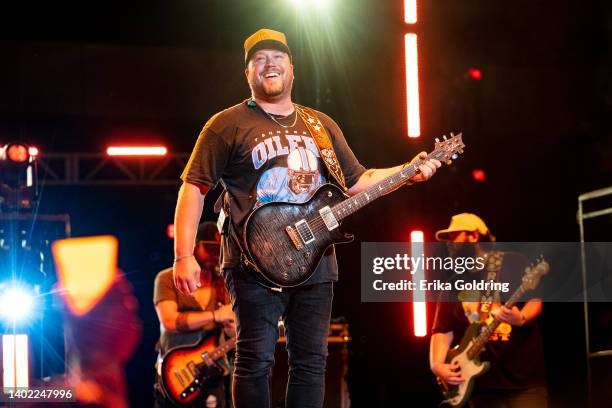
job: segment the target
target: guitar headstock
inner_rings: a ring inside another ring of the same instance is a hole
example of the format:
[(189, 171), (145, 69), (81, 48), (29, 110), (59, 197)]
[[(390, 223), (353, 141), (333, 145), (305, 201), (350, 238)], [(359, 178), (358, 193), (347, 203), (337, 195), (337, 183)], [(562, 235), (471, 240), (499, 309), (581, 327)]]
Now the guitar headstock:
[(537, 287), (542, 276), (546, 275), (549, 271), (550, 267), (549, 263), (541, 255), (538, 259), (536, 264), (526, 268), (525, 273), (522, 279), (522, 286), (527, 290), (532, 290)]
[(437, 137), (435, 140), (435, 149), (430, 156), (442, 162), (447, 162), (449, 165), (451, 160), (457, 159), (458, 155), (463, 153), (465, 146), (462, 140), (462, 132), (455, 136), (451, 131), (450, 138), (443, 136), (443, 140), (441, 142)]

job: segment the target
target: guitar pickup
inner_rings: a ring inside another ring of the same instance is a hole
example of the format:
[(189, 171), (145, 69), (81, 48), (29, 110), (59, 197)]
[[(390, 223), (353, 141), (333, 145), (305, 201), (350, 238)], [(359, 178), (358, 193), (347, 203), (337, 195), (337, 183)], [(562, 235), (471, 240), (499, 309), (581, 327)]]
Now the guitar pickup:
[(295, 222), (296, 229), (300, 237), (304, 243), (304, 244), (308, 244), (314, 241), (315, 239), (314, 235), (310, 227), (306, 221), (302, 219), (296, 223)]
[(320, 214), (328, 230), (330, 231), (338, 227), (340, 225), (339, 224), (333, 212), (329, 206), (325, 206), (319, 210), (319, 214)]
[(292, 242), (298, 251), (304, 246), (302, 244), (296, 229), (291, 226), (286, 226), (285, 230), (289, 237)]

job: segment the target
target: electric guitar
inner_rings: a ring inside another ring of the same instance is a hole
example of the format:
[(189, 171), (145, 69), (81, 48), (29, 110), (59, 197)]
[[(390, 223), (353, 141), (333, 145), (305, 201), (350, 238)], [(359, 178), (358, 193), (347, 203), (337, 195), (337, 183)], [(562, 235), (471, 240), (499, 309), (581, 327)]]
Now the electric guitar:
[[(460, 343), (455, 347), (448, 351), (445, 362), (460, 370), (464, 382), (458, 385), (447, 384), (440, 380), (438, 381), (445, 399), (442, 404), (455, 408), (461, 408), (467, 403), (473, 390), (476, 378), (487, 372), (490, 367), (490, 362), (480, 361), (479, 356), (490, 336), (502, 322), (496, 319), (487, 325), (477, 322), (470, 325), (466, 331)], [(542, 276), (549, 272), (549, 264), (541, 256), (536, 265), (526, 268), (521, 285), (511, 297), (503, 306), (511, 309), (525, 292), (536, 288)]]
[(236, 339), (232, 338), (220, 346), (216, 346), (217, 342), (215, 336), (210, 336), (193, 344), (174, 347), (167, 352), (161, 363), (161, 373), (160, 377), (163, 389), (170, 400), (180, 406), (185, 406), (190, 404), (200, 395), (202, 386), (207, 378), (224, 374), (224, 370), (216, 363), (221, 359), (226, 356), (228, 352), (234, 349), (236, 345)]
[(274, 289), (278, 290), (303, 284), (312, 276), (327, 248), (334, 244), (345, 243), (353, 240), (353, 236), (342, 232), (340, 226), (341, 221), (369, 203), (404, 184), (420, 171), (418, 167), (426, 160), (436, 159), (442, 162), (448, 162), (463, 151), (462, 133), (454, 136), (451, 132), (451, 137), (442, 141), (436, 139), (435, 148), (424, 160), (420, 160), (391, 175), (364, 191), (349, 198), (340, 188), (332, 184), (325, 184), (318, 188), (309, 200), (301, 204), (278, 202), (267, 203), (257, 208), (247, 217), (243, 232), (243, 246), (246, 256), (245, 263), (265, 278), (259, 280)]

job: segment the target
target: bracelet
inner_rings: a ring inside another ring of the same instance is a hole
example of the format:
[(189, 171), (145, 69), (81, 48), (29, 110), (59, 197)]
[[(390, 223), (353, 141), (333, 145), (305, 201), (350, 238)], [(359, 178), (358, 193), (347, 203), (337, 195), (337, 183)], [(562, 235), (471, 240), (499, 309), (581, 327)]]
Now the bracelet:
[(194, 256), (192, 253), (191, 255), (187, 255), (176, 257), (174, 260), (175, 263), (183, 259), (190, 258)]
[(211, 311), (213, 318), (213, 322), (217, 323), (216, 318), (214, 310), (211, 310)]

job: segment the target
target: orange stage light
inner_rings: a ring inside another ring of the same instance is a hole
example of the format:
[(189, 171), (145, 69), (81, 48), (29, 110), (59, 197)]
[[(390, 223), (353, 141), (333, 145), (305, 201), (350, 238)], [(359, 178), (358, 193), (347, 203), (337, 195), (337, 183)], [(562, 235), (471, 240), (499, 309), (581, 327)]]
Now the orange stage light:
[(117, 264), (118, 240), (113, 236), (98, 236), (97, 237), (75, 238), (60, 240), (55, 242), (52, 247), (60, 287), (63, 292), (64, 298), (68, 307), (73, 314), (81, 316), (87, 313), (101, 300), (113, 283), (116, 276)]
[(167, 148), (162, 146), (141, 146), (125, 147), (109, 146), (106, 151), (108, 156), (163, 156), (168, 153)]
[(417, 1), (415, 0), (404, 0), (404, 20), (406, 24), (413, 24), (417, 23)]
[[(413, 290), (413, 309), (414, 335), (417, 337), (423, 337), (427, 335), (427, 318), (425, 296), (425, 292), (418, 290)], [(415, 230), (410, 233), (411, 245), (411, 258), (419, 258), (424, 256), (424, 235), (422, 231)], [(423, 266), (422, 263), (419, 267), (412, 271), (412, 280), (418, 287), (421, 280), (425, 279)]]
[(418, 76), (418, 63), (417, 40), (417, 35), (411, 33), (405, 35), (405, 60), (406, 82), (406, 97), (407, 115), (408, 137), (417, 137), (421, 135), (420, 122), (419, 93)]
[(28, 150), (25, 145), (17, 144), (12, 144), (8, 146), (6, 151), (6, 155), (11, 161), (19, 163), (26, 162), (29, 158), (28, 154)]

